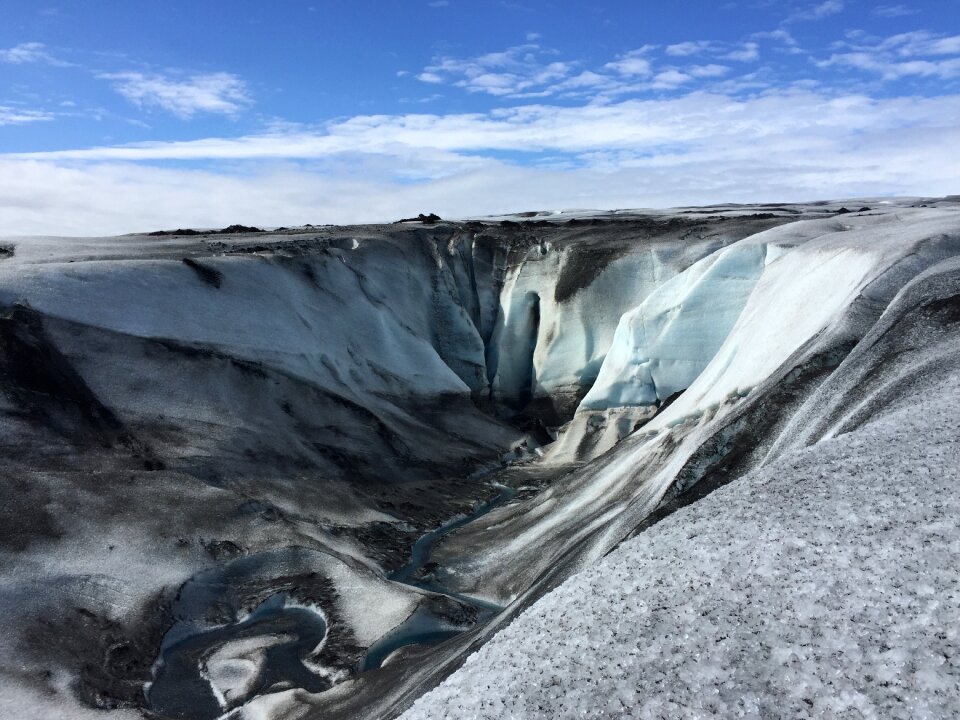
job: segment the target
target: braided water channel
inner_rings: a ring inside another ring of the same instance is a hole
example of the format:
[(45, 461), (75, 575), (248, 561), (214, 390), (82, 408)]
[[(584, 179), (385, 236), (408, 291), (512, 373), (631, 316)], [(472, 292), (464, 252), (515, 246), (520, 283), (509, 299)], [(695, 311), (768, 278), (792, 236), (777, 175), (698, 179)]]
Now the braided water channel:
[[(304, 662), (324, 641), (329, 626), (321, 612), (292, 602), (285, 592), (270, 597), (241, 621), (178, 637), (166, 636), (154, 671), (153, 681), (146, 686), (146, 700), (151, 710), (164, 717), (188, 720), (213, 720), (259, 694), (284, 688), (299, 687), (311, 692), (321, 692), (330, 688), (340, 678), (316, 673)], [(430, 562), (433, 550), (444, 537), (478, 519), (512, 499), (518, 490), (493, 481), (497, 495), (476, 505), (470, 513), (457, 517), (422, 535), (413, 545), (408, 562), (388, 575), (389, 580), (450, 597), (478, 610), (475, 626), (484, 623), (503, 608), (490, 602), (457, 593), (445, 587), (431, 575), (422, 576), (421, 570)], [(405, 621), (368, 648), (356, 670), (362, 672), (379, 668), (389, 656), (401, 648), (414, 645), (435, 645), (470, 628), (453, 626), (421, 607)], [(240, 660), (235, 656), (218, 663), (220, 648), (244, 646)], [(216, 689), (218, 685), (232, 688), (225, 693)]]

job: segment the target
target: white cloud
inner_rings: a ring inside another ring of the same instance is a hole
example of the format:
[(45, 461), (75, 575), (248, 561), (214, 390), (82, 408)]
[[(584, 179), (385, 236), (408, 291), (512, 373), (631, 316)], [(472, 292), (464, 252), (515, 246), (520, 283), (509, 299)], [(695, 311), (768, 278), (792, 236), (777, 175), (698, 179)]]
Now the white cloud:
[[(652, 57), (655, 46), (647, 45), (621, 54), (597, 69), (583, 69), (580, 62), (558, 60), (555, 52), (532, 42), (471, 58), (439, 57), (416, 76), (423, 82), (430, 84), (448, 84), (475, 93), (482, 93), (502, 98), (525, 99), (558, 96), (568, 98), (590, 97), (601, 103), (621, 95), (641, 93), (680, 85), (689, 78), (676, 68), (668, 66), (660, 71), (661, 77), (655, 78), (655, 66)], [(703, 79), (721, 75), (718, 65), (702, 64), (693, 76)], [(705, 51), (720, 46), (706, 42), (697, 44)]]
[(444, 78), (437, 74), (432, 72), (422, 72), (416, 76), (418, 80), (426, 83), (433, 84), (440, 84), (444, 82)]
[(899, 62), (891, 61), (870, 53), (856, 52), (852, 53), (833, 54), (829, 60), (817, 63), (821, 67), (840, 65), (872, 72), (880, 75), (882, 79), (890, 81), (912, 76), (917, 77), (934, 77), (942, 79), (950, 79), (960, 77), (960, 58), (942, 61), (914, 60)]
[[(472, 58), (440, 57), (418, 74), (418, 79), (427, 84), (448, 84), (475, 93), (482, 93), (500, 98), (525, 99), (553, 97), (587, 99), (600, 103), (609, 102), (625, 95), (637, 95), (685, 86), (696, 80), (704, 90), (712, 86), (708, 83), (731, 72), (730, 66), (714, 62), (703, 62), (683, 68), (673, 64), (659, 65), (658, 61), (704, 55), (724, 58), (741, 62), (751, 62), (760, 59), (759, 44), (750, 40), (737, 46), (713, 41), (691, 41), (663, 47), (658, 58), (659, 46), (647, 45), (619, 54), (612, 60), (594, 69), (582, 69), (582, 61), (558, 61), (556, 53), (535, 43), (530, 43)], [(757, 34), (787, 44), (790, 52), (799, 52), (791, 35), (784, 30)], [(749, 87), (756, 89), (770, 85), (753, 80)]]
[(653, 79), (651, 86), (655, 89), (673, 89), (691, 81), (693, 77), (676, 69), (668, 69), (657, 74)]
[(0, 105), (0, 126), (23, 124), (34, 122), (53, 120), (54, 116), (50, 113), (42, 111), (23, 109)]
[(759, 32), (750, 35), (754, 39), (764, 39), (776, 41), (783, 44), (781, 49), (791, 54), (800, 54), (803, 52), (797, 41), (789, 31), (783, 28), (779, 28), (773, 31)]
[(822, 68), (841, 66), (870, 72), (878, 75), (884, 80), (892, 81), (908, 77), (930, 77), (944, 79), (960, 78), (960, 57), (944, 57), (949, 56), (960, 56), (960, 36), (937, 36), (924, 30), (898, 34), (871, 44), (863, 43), (845, 43), (841, 45), (849, 52), (834, 53), (828, 60), (817, 61), (817, 65)]
[(197, 74), (181, 79), (161, 75), (136, 72), (101, 74), (100, 78), (112, 81), (115, 90), (130, 101), (141, 107), (155, 107), (185, 119), (189, 119), (198, 113), (211, 113), (233, 115), (252, 103), (243, 80), (232, 74), (223, 72), (207, 74)]
[(927, 44), (926, 53), (933, 55), (960, 54), (960, 35), (957, 36), (947, 37), (931, 41)]
[(50, 65), (64, 67), (72, 65), (52, 56), (45, 50), (46, 45), (36, 42), (27, 42), (5, 49), (0, 49), (0, 63), (15, 64), (44, 63)]
[(651, 62), (645, 58), (637, 55), (626, 55), (615, 61), (606, 64), (605, 68), (616, 72), (621, 75), (628, 76), (643, 76), (651, 74)]
[(684, 57), (701, 53), (711, 49), (716, 45), (710, 41), (688, 41), (680, 43), (669, 45), (665, 48), (665, 53), (670, 56), (677, 57)]
[(609, 77), (592, 71), (584, 71), (577, 75), (570, 77), (558, 86), (558, 90), (562, 90), (582, 88), (601, 88), (610, 87), (614, 85)]
[(912, 15), (918, 12), (916, 9), (907, 7), (901, 3), (896, 5), (882, 5), (875, 7), (872, 14), (886, 18), (897, 18)]
[(694, 77), (701, 78), (710, 78), (721, 77), (729, 72), (730, 69), (727, 65), (711, 64), (692, 66), (686, 69), (688, 73)]
[(960, 35), (948, 36), (939, 36), (923, 30), (894, 35), (886, 39), (877, 46), (878, 50), (891, 52), (901, 57), (909, 57), (956, 54), (960, 54)]
[(739, 49), (727, 53), (724, 57), (727, 59), (742, 62), (749, 62), (756, 61), (759, 57), (759, 47), (757, 43), (753, 42), (746, 42), (741, 45)]
[(790, 16), (787, 21), (816, 21), (842, 12), (845, 8), (845, 2), (842, 0), (826, 0), (823, 2), (809, 7)]
[(550, 85), (566, 78), (572, 70), (572, 64), (547, 59), (553, 55), (534, 42), (508, 48), (503, 51), (490, 53), (471, 58), (438, 57), (417, 76), (421, 81), (432, 84), (449, 83), (473, 93), (484, 93), (496, 96), (521, 96), (542, 95), (551, 93)]
[[(390, 220), (430, 210), (449, 217), (522, 209), (572, 207), (635, 207), (768, 199), (790, 200), (885, 194), (932, 195), (956, 192), (956, 166), (947, 148), (960, 146), (960, 128), (943, 121), (960, 115), (960, 96), (873, 99), (856, 95), (839, 97), (811, 92), (771, 92), (743, 99), (694, 92), (677, 97), (583, 106), (523, 105), (482, 114), (359, 116), (312, 133), (301, 129), (264, 135), (26, 155), (0, 155), (0, 226), (4, 233), (101, 233), (183, 226), (219, 226), (232, 223), (277, 224)], [(498, 151), (529, 152), (552, 159), (547, 166), (511, 164), (486, 154)], [(207, 160), (206, 169), (157, 168), (144, 161), (174, 159)]]
[(655, 47), (651, 45), (645, 45), (620, 55), (613, 61), (606, 64), (603, 69), (612, 71), (623, 77), (632, 78), (647, 76), (652, 73), (652, 64), (648, 57)]
[[(748, 146), (757, 137), (834, 128), (838, 131), (920, 126), (934, 118), (934, 108), (952, 118), (960, 107), (960, 97), (874, 100), (859, 95), (836, 98), (809, 92), (772, 93), (741, 100), (718, 94), (694, 92), (676, 98), (656, 100), (628, 100), (617, 103), (571, 107), (537, 104), (495, 109), (487, 113), (449, 114), (360, 115), (313, 132), (296, 127), (259, 135), (174, 142), (157, 142), (86, 149), (10, 155), (20, 159), (98, 161), (322, 159), (346, 155), (390, 155), (428, 152), (453, 153), (449, 158), (455, 165), (461, 162), (459, 153), (511, 150), (577, 153), (614, 148), (653, 151), (663, 144), (689, 143), (702, 145), (720, 137), (736, 136)], [(665, 70), (663, 81), (684, 82), (684, 73)], [(751, 131), (741, 135), (745, 122)]]

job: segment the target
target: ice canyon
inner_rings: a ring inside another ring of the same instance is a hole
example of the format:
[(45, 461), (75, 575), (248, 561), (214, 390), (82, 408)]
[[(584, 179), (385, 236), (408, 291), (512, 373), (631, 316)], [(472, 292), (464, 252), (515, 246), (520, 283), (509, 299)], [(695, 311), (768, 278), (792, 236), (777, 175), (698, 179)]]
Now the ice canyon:
[(343, 227), (313, 226), (252, 233), (173, 232), (101, 238), (0, 237), (0, 459), (5, 489), (0, 515), (0, 716), (12, 718), (215, 718), (656, 717), (946, 717), (960, 712), (960, 492), (955, 481), (960, 462), (960, 197), (588, 212), (574, 211)]

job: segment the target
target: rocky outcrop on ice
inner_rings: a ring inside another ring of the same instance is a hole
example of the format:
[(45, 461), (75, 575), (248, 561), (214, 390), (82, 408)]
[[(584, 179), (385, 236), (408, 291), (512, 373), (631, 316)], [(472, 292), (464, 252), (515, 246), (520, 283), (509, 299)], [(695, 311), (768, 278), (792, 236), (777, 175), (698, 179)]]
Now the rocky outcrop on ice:
[[(662, 212), (556, 213), (395, 225), (93, 238), (8, 238), (0, 261), (0, 463), (8, 488), (1, 511), (0, 706), (17, 717), (140, 717), (146, 712), (191, 718), (390, 717), (453, 671), (466, 656), (576, 571), (593, 566), (627, 538), (735, 478), (766, 478), (783, 464), (930, 399), (936, 378), (952, 378), (958, 285), (951, 259), (960, 256), (960, 205), (949, 200), (685, 208)], [(537, 699), (512, 692), (499, 708), (525, 714)], [(575, 583), (536, 608), (579, 602)], [(454, 712), (443, 690), (417, 712)], [(514, 646), (494, 644), (482, 662), (494, 662)], [(703, 502), (735, 496), (739, 483)], [(469, 671), (447, 687), (468, 688)], [(414, 541), (440, 525), (427, 545)]]

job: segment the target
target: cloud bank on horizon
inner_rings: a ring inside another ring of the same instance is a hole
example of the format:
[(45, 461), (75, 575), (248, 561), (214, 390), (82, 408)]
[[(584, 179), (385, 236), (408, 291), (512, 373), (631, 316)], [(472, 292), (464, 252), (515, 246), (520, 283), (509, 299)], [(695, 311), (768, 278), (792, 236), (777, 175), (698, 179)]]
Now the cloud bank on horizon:
[(385, 221), (426, 211), (451, 217), (531, 209), (641, 207), (853, 196), (950, 194), (960, 191), (960, 20), (948, 0), (896, 4), (855, 0), (771, 3), (766, 0), (732, 2), (696, 12), (669, 4), (604, 3), (574, 10), (543, 0), (491, 3), (481, 10), (461, 0), (383, 5), (368, 0), (270, 8), (250, 0), (235, 3), (229, 15), (178, 0), (159, 7), (142, 2), (93, 9), (76, 0), (45, 8), (17, 0), (0, 32), (0, 235), (119, 233), (168, 227)]

